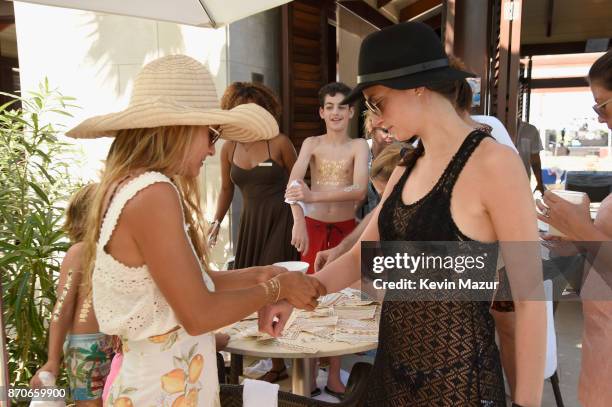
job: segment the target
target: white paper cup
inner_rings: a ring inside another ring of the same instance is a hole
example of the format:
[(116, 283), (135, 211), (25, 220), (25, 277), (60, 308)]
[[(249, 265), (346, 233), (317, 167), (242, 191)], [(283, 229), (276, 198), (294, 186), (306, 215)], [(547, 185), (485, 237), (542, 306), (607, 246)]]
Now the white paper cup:
[(304, 273), (306, 273), (309, 267), (309, 263), (301, 261), (285, 261), (287, 262), (282, 262), (274, 263), (273, 265), (286, 268), (287, 270), (292, 271), (296, 271)]
[[(564, 190), (553, 190), (551, 192), (563, 199), (573, 204), (581, 204), (586, 199), (586, 195), (584, 192)], [(554, 236), (565, 237), (565, 235), (551, 225), (549, 225), (549, 229), (548, 233)]]

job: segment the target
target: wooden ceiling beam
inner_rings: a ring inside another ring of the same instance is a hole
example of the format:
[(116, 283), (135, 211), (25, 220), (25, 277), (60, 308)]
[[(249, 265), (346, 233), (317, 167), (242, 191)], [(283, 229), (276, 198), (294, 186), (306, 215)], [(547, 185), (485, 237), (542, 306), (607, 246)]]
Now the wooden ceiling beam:
[(531, 79), (530, 84), (530, 89), (540, 89), (563, 88), (589, 87), (586, 78), (582, 77), (567, 77), (563, 78), (551, 78)]
[[(521, 50), (520, 52), (521, 56), (546, 55), (585, 53), (587, 44), (586, 41), (576, 41), (574, 42), (546, 43), (525, 44), (521, 44)], [(609, 43), (608, 47), (612, 44)]]
[(393, 0), (377, 0), (377, 8), (381, 8), (385, 6)]
[(400, 10), (399, 14), (399, 18), (400, 22), (407, 21), (428, 11), (442, 4), (442, 0), (418, 0), (418, 1), (407, 6)]
[(351, 12), (363, 20), (369, 23), (375, 27), (381, 29), (394, 24), (394, 22), (379, 12), (379, 11), (363, 1), (359, 0), (352, 0), (348, 1), (337, 1), (337, 4)]

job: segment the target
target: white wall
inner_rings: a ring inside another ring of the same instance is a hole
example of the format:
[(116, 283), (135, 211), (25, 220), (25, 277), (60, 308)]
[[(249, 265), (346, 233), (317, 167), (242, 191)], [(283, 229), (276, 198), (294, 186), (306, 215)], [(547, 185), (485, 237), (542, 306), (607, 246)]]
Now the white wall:
[[(51, 85), (58, 88), (63, 94), (78, 98), (76, 104), (82, 107), (72, 119), (61, 116), (53, 119), (69, 128), (81, 120), (93, 115), (120, 110), (127, 105), (134, 77), (144, 64), (164, 55), (182, 53), (193, 57), (206, 64), (213, 75), (220, 96), (227, 85), (227, 28), (215, 29), (201, 28), (135, 18), (14, 2), (20, 67), (21, 85), (22, 90), (35, 89), (40, 80), (47, 76)], [(86, 160), (84, 168), (79, 168), (78, 173), (85, 179), (95, 179), (110, 146), (111, 139), (99, 139), (90, 141), (74, 141), (84, 149)], [(220, 184), (218, 156), (208, 159), (202, 173), (204, 204), (207, 218), (212, 218)], [(213, 254), (213, 260), (222, 263), (225, 255), (221, 244)]]

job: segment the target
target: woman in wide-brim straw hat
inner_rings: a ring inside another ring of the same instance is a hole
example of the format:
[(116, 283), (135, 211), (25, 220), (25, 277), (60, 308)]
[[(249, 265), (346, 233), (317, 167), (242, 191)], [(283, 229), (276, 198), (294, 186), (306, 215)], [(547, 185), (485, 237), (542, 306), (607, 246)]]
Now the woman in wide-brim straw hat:
[(300, 307), (312, 309), (323, 290), (318, 282), (302, 274), (271, 266), (225, 272), (208, 272), (197, 178), (204, 160), (215, 153), (214, 144), (218, 137), (244, 142), (272, 138), (278, 134), (277, 122), (265, 109), (253, 104), (242, 105), (228, 111), (219, 109), (216, 91), (206, 68), (194, 59), (180, 55), (159, 58), (145, 66), (136, 78), (129, 107), (121, 112), (90, 118), (66, 133), (75, 138), (114, 137), (88, 221), (85, 285), (92, 288), (94, 309), (102, 332), (121, 337), (124, 357), (120, 373), (112, 385), (107, 404), (117, 406), (182, 405), (219, 406), (214, 330), (239, 320), (271, 302), (284, 298)]
[[(485, 242), (506, 241), (537, 242), (521, 246), (520, 258), (534, 269), (508, 270), (516, 311), (516, 390), (513, 396), (518, 405), (540, 406), (544, 375), (546, 315), (544, 301), (524, 301), (521, 283), (536, 289), (541, 288), (542, 279), (535, 211), (529, 185), (519, 158), (509, 147), (500, 145), (487, 134), (469, 127), (455, 111), (454, 105), (457, 89), (457, 80), (471, 75), (451, 67), (440, 40), (432, 29), (422, 23), (411, 22), (394, 25), (365, 37), (360, 49), (358, 85), (343, 103), (364, 95), (369, 110), (379, 118), (378, 122), (403, 142), (418, 134), (420, 140), (417, 148), (404, 156), (389, 180), (380, 203), (359, 241), (438, 241)], [(369, 406), (506, 406), (499, 352), (495, 344), (494, 322), (489, 311), (490, 301), (386, 301), (380, 317), (379, 344), (365, 404)], [(351, 250), (326, 266), (315, 275), (331, 293), (337, 291), (359, 279), (361, 246), (358, 242)], [(261, 321), (262, 328), (273, 334), (279, 334), (288, 315), (289, 305), (282, 303), (269, 307)], [(474, 245), (462, 244), (467, 254), (473, 253)], [(506, 267), (520, 259), (507, 257)], [(274, 315), (280, 317), (280, 323), (271, 324)]]

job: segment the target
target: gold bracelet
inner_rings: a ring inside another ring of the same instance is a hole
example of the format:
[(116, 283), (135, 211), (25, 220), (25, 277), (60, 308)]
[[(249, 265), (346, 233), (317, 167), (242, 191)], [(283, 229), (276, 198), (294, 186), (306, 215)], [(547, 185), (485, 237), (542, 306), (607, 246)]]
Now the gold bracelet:
[(262, 282), (262, 283), (257, 284), (261, 286), (264, 288), (266, 300), (266, 303), (269, 303), (270, 301), (270, 290), (266, 282)]
[(280, 297), (280, 282), (277, 277), (275, 277), (270, 280), (274, 285), (275, 289), (276, 290), (275, 295), (274, 303), (278, 302), (278, 301)]

